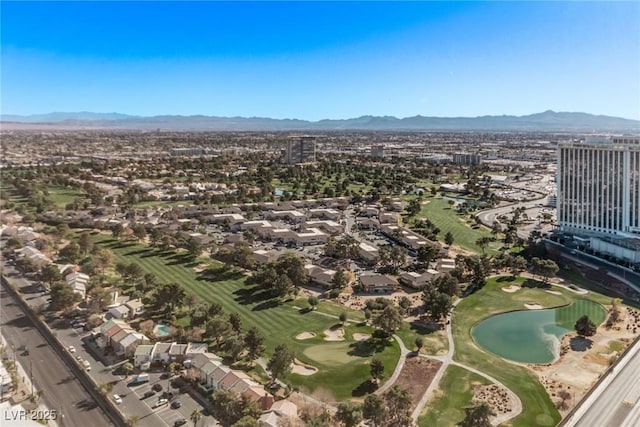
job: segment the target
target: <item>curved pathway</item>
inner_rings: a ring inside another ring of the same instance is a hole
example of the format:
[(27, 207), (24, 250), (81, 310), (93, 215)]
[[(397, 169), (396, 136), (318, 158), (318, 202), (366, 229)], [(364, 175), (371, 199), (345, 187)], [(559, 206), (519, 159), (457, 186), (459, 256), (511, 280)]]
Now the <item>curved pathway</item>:
[[(451, 322), (452, 312), (447, 318), (446, 332), (449, 344), (448, 353), (444, 356), (435, 356), (419, 355), (422, 357), (439, 360), (443, 363), (411, 415), (415, 424), (429, 399), (438, 386), (441, 379), (450, 364), (460, 367), (483, 377), (495, 384), (505, 389), (513, 403), (513, 407), (510, 412), (500, 415), (493, 419), (492, 424), (498, 425), (507, 421), (519, 415), (522, 411), (522, 403), (518, 396), (511, 390), (498, 380), (483, 372), (453, 360), (453, 355), (455, 350), (455, 346), (453, 338)], [(454, 304), (454, 308), (462, 300), (458, 299)]]
[(399, 345), (401, 352), (399, 360), (393, 373), (391, 377), (380, 387), (373, 393), (378, 394), (384, 393), (388, 389), (395, 383), (401, 372), (404, 366), (405, 361), (410, 351), (406, 347), (404, 343), (401, 338), (394, 334), (393, 337)]

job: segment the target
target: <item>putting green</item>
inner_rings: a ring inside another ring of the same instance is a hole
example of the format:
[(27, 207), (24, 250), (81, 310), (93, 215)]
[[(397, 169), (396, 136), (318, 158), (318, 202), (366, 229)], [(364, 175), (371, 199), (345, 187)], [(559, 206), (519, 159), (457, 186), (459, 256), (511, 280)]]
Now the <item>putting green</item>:
[(348, 352), (352, 350), (351, 343), (343, 342), (334, 343), (328, 342), (326, 343), (320, 344), (308, 347), (303, 352), (306, 357), (315, 361), (321, 364), (328, 365), (343, 364), (355, 361), (356, 360), (362, 360), (362, 357), (348, 354)]

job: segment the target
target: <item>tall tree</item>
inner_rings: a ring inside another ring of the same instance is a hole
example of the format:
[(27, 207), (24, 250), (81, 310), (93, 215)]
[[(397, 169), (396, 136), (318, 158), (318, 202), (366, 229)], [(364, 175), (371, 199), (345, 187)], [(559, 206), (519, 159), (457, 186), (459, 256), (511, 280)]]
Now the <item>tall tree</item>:
[(411, 396), (407, 390), (396, 385), (394, 385), (391, 389), (384, 393), (383, 398), (386, 405), (389, 416), (386, 424), (391, 427), (408, 427), (412, 425), (411, 414), (411, 405), (412, 403)]
[(164, 309), (164, 311), (173, 313), (175, 306), (182, 304), (186, 295), (184, 289), (176, 283), (171, 283), (167, 284), (162, 284), (157, 286), (152, 297), (153, 305), (158, 309)]
[(384, 378), (384, 364), (381, 359), (375, 357), (371, 359), (370, 366), (370, 374), (373, 381), (378, 384), (380, 380)]
[(227, 338), (229, 334), (232, 329), (231, 325), (224, 317), (220, 316), (215, 316), (206, 323), (206, 327), (207, 334), (215, 340), (216, 346), (219, 346), (222, 341)]
[(465, 408), (465, 419), (459, 424), (463, 427), (491, 427), (490, 416), (495, 415), (490, 406), (485, 402), (483, 402), (478, 405), (470, 407)]
[(452, 245), (454, 241), (454, 237), (452, 233), (449, 231), (445, 234), (444, 239), (444, 241), (447, 246), (451, 246)]
[(197, 427), (198, 423), (202, 417), (202, 414), (197, 408), (193, 410), (190, 415), (190, 419), (193, 423), (194, 427)]
[(282, 380), (291, 372), (292, 366), (295, 356), (293, 352), (291, 352), (285, 344), (281, 344), (276, 347), (274, 352), (267, 364), (267, 368), (271, 374), (273, 381)]
[(361, 405), (356, 404), (349, 402), (341, 402), (338, 406), (335, 416), (336, 420), (342, 425), (346, 427), (355, 427), (360, 424), (363, 418)]
[(82, 300), (82, 296), (79, 294), (74, 292), (72, 287), (68, 284), (64, 282), (57, 282), (52, 285), (50, 291), (50, 308), (55, 311), (65, 311), (73, 307), (74, 305)]
[(57, 266), (58, 265), (53, 264), (49, 264), (49, 265), (42, 267), (40, 275), (43, 282), (47, 283), (50, 287), (54, 282), (60, 281), (62, 278), (60, 271)]
[(370, 425), (373, 427), (380, 427), (384, 425), (388, 416), (388, 412), (385, 403), (380, 396), (373, 394), (369, 394), (365, 399), (363, 405), (363, 415), (365, 419), (369, 421)]
[(242, 319), (238, 312), (234, 312), (229, 314), (229, 322), (233, 330), (238, 334), (240, 334), (242, 330)]
[(247, 357), (251, 362), (261, 356), (265, 349), (264, 344), (264, 337), (260, 333), (256, 327), (251, 327), (246, 333), (244, 339), (244, 343), (247, 349)]
[(399, 310), (395, 305), (391, 304), (387, 306), (373, 318), (373, 325), (378, 328), (382, 330), (387, 336), (391, 336), (402, 324), (402, 315)]
[(80, 247), (76, 242), (71, 242), (61, 249), (59, 253), (60, 258), (65, 262), (74, 264), (80, 259), (81, 255)]
[(78, 244), (84, 256), (88, 253), (93, 249), (94, 245), (93, 241), (89, 232), (83, 232), (80, 236), (78, 240)]
[(587, 336), (591, 336), (595, 334), (597, 328), (594, 322), (590, 320), (587, 315), (583, 315), (575, 323), (574, 327), (578, 335), (585, 337)]

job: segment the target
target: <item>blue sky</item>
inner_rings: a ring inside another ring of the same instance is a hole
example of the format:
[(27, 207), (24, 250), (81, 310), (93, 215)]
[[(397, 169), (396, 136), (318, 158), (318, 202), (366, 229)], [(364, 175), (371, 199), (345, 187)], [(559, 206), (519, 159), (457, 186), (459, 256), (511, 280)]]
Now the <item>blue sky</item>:
[(640, 2), (417, 2), (397, 3), (375, 2), (236, 2), (1, 2), (1, 109), (4, 114), (29, 114), (63, 111), (117, 112), (137, 115), (194, 114), (308, 119), (347, 118), (364, 115), (435, 116), (523, 115), (547, 110), (584, 112), (640, 119)]

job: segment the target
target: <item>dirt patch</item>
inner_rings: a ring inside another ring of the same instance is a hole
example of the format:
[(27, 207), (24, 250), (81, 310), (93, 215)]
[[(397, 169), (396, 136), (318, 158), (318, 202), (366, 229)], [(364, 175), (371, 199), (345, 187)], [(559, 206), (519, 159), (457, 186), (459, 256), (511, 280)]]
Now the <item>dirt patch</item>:
[(302, 362), (295, 358), (292, 364), (292, 373), (305, 376), (309, 376), (315, 374), (319, 369), (311, 365), (306, 364)]
[[(640, 331), (640, 312), (629, 308), (625, 307), (620, 310), (621, 320), (609, 328), (600, 325), (595, 335), (588, 338), (592, 343), (591, 347), (575, 351), (571, 349), (571, 343), (576, 337), (575, 333), (566, 334), (561, 340), (561, 351), (559, 359), (553, 363), (542, 365), (528, 365), (530, 369), (538, 375), (539, 380), (559, 410), (562, 416), (566, 415), (583, 397), (616, 358), (620, 352), (630, 344)], [(611, 348), (612, 340), (620, 343)]]
[(500, 415), (512, 412), (514, 403), (504, 387), (494, 384), (485, 386), (481, 385), (476, 385), (474, 388), (474, 395), (473, 399), (478, 402), (485, 402), (490, 405), (496, 414)]
[(317, 335), (315, 333), (311, 332), (303, 332), (296, 335), (295, 339), (300, 340), (304, 340), (313, 338)]
[(524, 303), (525, 307), (530, 310), (537, 310), (545, 308), (541, 305), (536, 303)]
[(364, 341), (368, 340), (371, 336), (370, 334), (356, 333), (353, 334), (353, 339), (356, 341)]
[(410, 357), (405, 360), (405, 363), (399, 376), (394, 385), (397, 385), (408, 390), (412, 400), (412, 409), (414, 409), (426, 391), (433, 379), (442, 363), (442, 362), (433, 359), (429, 359), (421, 357)]
[(503, 292), (512, 293), (516, 292), (522, 288), (518, 285), (512, 284), (510, 286), (501, 288), (501, 289)]
[(345, 339), (345, 333), (343, 328), (339, 328), (335, 329), (328, 329), (323, 332), (325, 336), (324, 340), (327, 341), (344, 341)]
[(550, 290), (546, 290), (546, 292), (554, 295), (562, 295), (562, 293), (558, 291)]

